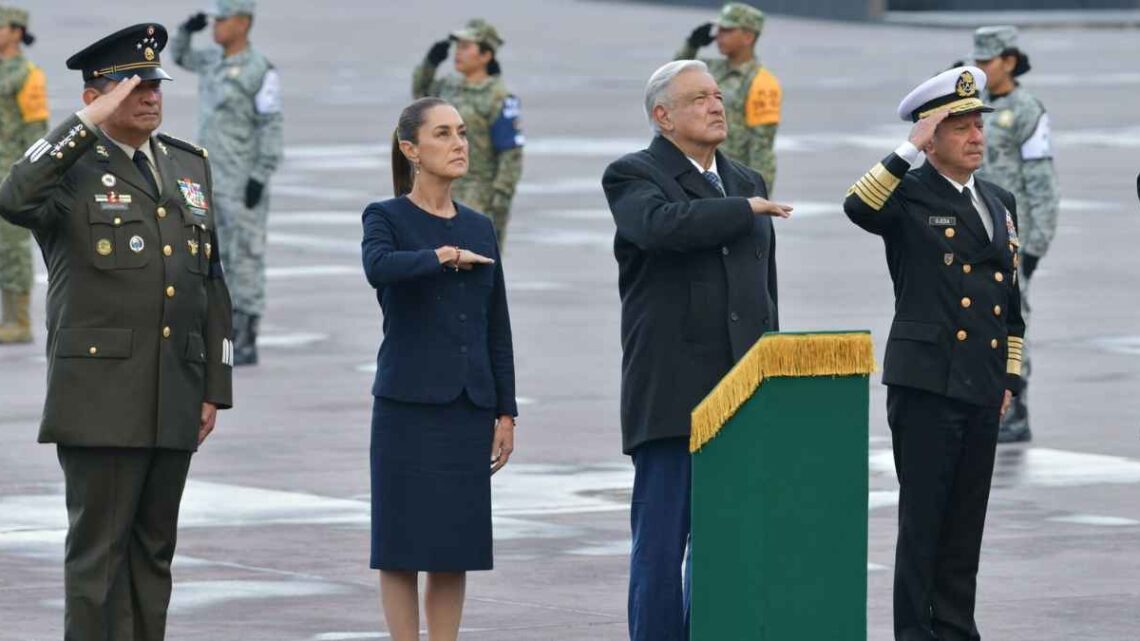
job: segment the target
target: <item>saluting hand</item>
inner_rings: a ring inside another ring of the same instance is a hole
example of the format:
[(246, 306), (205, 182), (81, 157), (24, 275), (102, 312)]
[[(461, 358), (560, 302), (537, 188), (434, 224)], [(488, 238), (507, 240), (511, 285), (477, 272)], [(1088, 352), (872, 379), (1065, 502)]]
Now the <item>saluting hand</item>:
[(714, 24), (710, 21), (699, 26), (693, 30), (688, 38), (688, 43), (690, 47), (699, 49), (711, 43), (716, 39), (713, 34)]
[(479, 265), (491, 265), (496, 262), (492, 259), (466, 249), (458, 249), (458, 257), (456, 261), (456, 266), (460, 269), (468, 271)]
[(513, 417), (508, 415), (502, 415), (497, 421), (495, 427), (492, 447), (491, 474), (495, 474), (506, 465), (514, 448), (514, 433), (515, 421)]
[(443, 62), (447, 57), (451, 42), (449, 39), (434, 42), (426, 57), (430, 65), (437, 66)]
[(793, 210), (793, 206), (778, 203), (759, 197), (750, 197), (748, 201), (753, 214), (762, 215), (767, 215), (780, 218), (789, 218)]
[(925, 153), (932, 142), (936, 130), (939, 124), (949, 116), (950, 112), (948, 108), (943, 108), (921, 119), (915, 124), (910, 133), (909, 140), (916, 148)]
[(120, 82), (110, 91), (101, 95), (81, 110), (81, 114), (93, 125), (98, 126), (107, 120), (117, 109), (120, 105), (142, 81), (139, 76), (135, 75), (128, 79)]

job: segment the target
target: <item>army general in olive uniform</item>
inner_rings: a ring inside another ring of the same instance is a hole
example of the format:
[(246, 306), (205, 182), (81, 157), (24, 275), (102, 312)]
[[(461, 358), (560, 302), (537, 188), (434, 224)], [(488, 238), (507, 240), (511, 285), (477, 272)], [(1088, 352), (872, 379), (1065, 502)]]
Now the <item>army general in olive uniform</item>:
[(782, 90), (777, 79), (756, 57), (755, 48), (764, 25), (764, 14), (754, 7), (741, 3), (729, 3), (724, 6), (715, 24), (710, 22), (696, 28), (676, 55), (675, 59), (695, 59), (699, 49), (715, 41), (724, 58), (702, 59), (708, 66), (722, 93), (728, 122), (728, 138), (720, 148), (722, 152), (757, 171), (764, 178), (768, 192), (772, 192), (776, 174), (775, 139), (781, 115)]
[[(47, 132), (49, 114), (45, 74), (22, 54), (22, 46), (31, 44), (35, 39), (28, 31), (29, 14), (25, 10), (0, 6), (0, 181), (28, 146)], [(0, 220), (0, 305), (3, 315), (0, 324), (0, 344), (27, 343), (33, 340), (30, 315), (30, 295), (33, 283), (33, 262), (31, 236), (29, 231)]]
[[(521, 176), (524, 139), (521, 129), (520, 100), (508, 90), (501, 76), (501, 67), (495, 56), (504, 42), (495, 28), (482, 19), (473, 19), (446, 39), (436, 42), (413, 74), (413, 97), (435, 96), (446, 100), (458, 110), (466, 126), (469, 146), (469, 167), (467, 175), (452, 185), (453, 198), (492, 219), (500, 246), (504, 244), (512, 200)], [(452, 41), (456, 42), (455, 65), (459, 75), (436, 78), (437, 67), (446, 59)]]
[(140, 24), (106, 37), (68, 59), (69, 68), (83, 71), (85, 107), (31, 146), (0, 187), (0, 216), (33, 232), (48, 265), (48, 381), (39, 441), (56, 444), (65, 479), (69, 522), (65, 558), (65, 638), (69, 641), (157, 641), (164, 638), (179, 507), (192, 453), (213, 429), (217, 410), (231, 407), (231, 305), (218, 254), (209, 165), (201, 148), (156, 132), (162, 117), (161, 81), (169, 79), (158, 61), (168, 35), (159, 24)]
[[(973, 57), (977, 66), (987, 73), (987, 92), (994, 111), (985, 115), (987, 141), (985, 162), (980, 171), (980, 175), (1010, 191), (1019, 203), (1020, 235), (1020, 281), (1023, 314), (1028, 324), (1030, 308), (1028, 301), (1030, 280), (1039, 262), (1047, 253), (1057, 228), (1059, 201), (1051, 138), (1050, 118), (1042, 103), (1016, 80), (1030, 69), (1028, 56), (1018, 48), (1017, 28), (1010, 26), (981, 27), (975, 32)], [(1002, 421), (999, 442), (1023, 442), (1031, 440), (1026, 389), (1023, 389)], [(1030, 370), (1029, 351), (1027, 343), (1022, 375), (1027, 387)]]

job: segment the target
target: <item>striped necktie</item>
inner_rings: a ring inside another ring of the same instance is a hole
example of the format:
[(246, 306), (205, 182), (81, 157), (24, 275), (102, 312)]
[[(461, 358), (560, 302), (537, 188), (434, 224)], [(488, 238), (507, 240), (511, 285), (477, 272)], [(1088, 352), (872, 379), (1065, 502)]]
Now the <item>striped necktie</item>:
[(723, 197), (726, 193), (719, 175), (714, 172), (710, 171), (706, 171), (701, 174)]

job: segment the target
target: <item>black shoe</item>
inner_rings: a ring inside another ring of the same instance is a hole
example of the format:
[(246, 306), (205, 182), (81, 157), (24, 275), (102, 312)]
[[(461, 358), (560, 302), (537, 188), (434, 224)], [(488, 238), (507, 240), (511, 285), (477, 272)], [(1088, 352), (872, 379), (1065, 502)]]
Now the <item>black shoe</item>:
[(241, 312), (234, 312), (234, 366), (257, 365), (258, 359), (256, 344), (259, 321), (259, 317)]

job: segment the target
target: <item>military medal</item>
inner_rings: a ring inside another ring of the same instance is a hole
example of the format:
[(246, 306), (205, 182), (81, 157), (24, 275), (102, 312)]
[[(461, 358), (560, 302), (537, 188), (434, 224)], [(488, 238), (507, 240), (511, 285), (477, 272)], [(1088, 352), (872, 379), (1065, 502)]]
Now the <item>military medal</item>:
[(208, 210), (208, 205), (205, 196), (199, 184), (191, 181), (189, 178), (178, 179), (177, 183), (181, 193), (189, 206), (201, 210)]
[(110, 240), (105, 238), (103, 239), (99, 239), (96, 244), (96, 252), (102, 256), (107, 256), (111, 254), (113, 250), (113, 246)]
[(113, 204), (117, 203), (128, 204), (132, 203), (132, 196), (129, 194), (120, 194), (112, 191), (105, 194), (96, 194), (94, 197), (96, 203), (105, 204)]
[(133, 253), (140, 253), (144, 250), (145, 246), (145, 242), (143, 238), (139, 235), (135, 235), (130, 238), (129, 243), (129, 247)]
[(199, 251), (199, 245), (198, 241), (192, 239), (187, 241), (190, 253), (193, 256), (197, 256)]
[(110, 188), (115, 186), (117, 182), (115, 176), (109, 173), (105, 173), (101, 178), (102, 184), (106, 187)]

